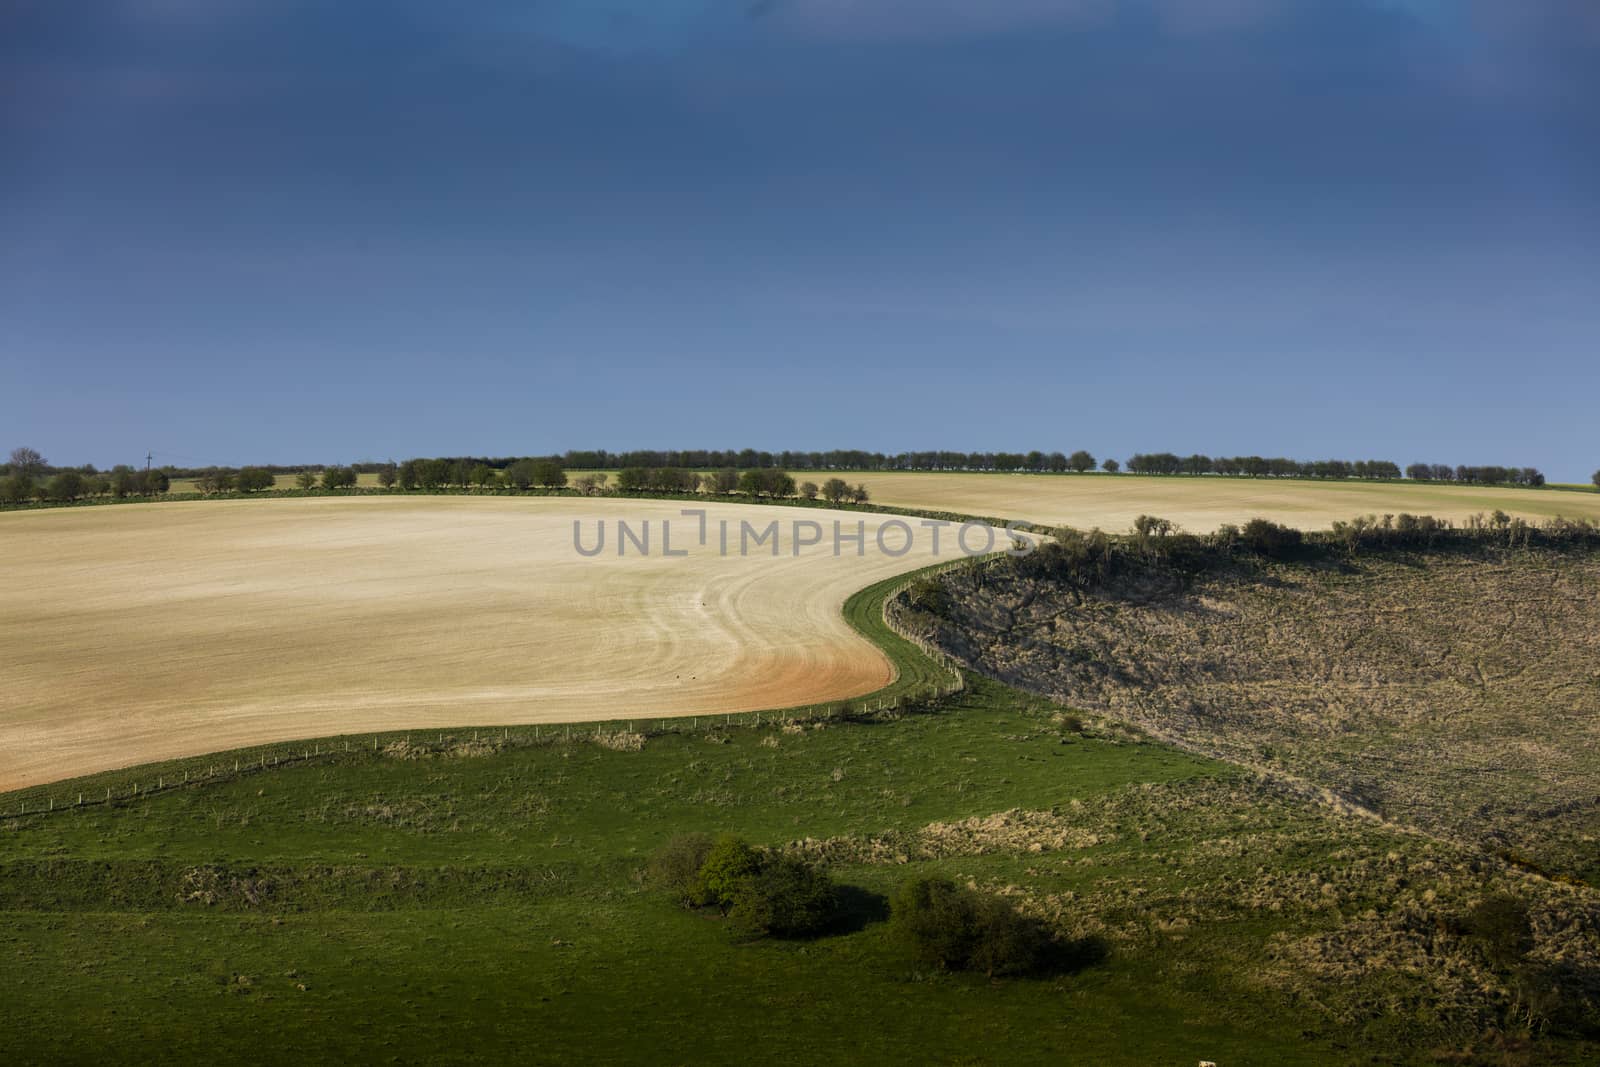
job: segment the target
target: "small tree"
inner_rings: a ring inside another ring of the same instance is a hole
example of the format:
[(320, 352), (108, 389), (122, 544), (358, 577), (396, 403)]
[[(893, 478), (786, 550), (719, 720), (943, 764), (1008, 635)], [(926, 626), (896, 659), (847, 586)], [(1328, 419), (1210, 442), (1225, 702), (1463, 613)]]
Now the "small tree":
[(725, 913), (731, 908), (741, 881), (758, 873), (762, 865), (761, 855), (757, 850), (742, 839), (730, 834), (724, 834), (718, 837), (708, 852), (699, 872), (698, 886), (699, 894), (707, 903), (716, 905)]
[(275, 476), (270, 472), (262, 468), (252, 467), (241, 468), (236, 477), (236, 484), (239, 491), (248, 493), (272, 488), (276, 482)]
[(198, 475), (194, 480), (194, 484), (197, 490), (206, 495), (231, 491), (235, 488), (236, 481), (233, 472), (219, 468), (209, 468)]
[(730, 922), (750, 933), (786, 937), (802, 937), (822, 932), (833, 920), (838, 910), (838, 891), (830, 878), (798, 859), (762, 852), (758, 869), (735, 885), (727, 915)]
[(1110, 473), (1116, 473), (1120, 471), (1121, 465), (1118, 460), (1112, 458), (1108, 458), (1102, 462), (1101, 466), (1104, 471)]
[(728, 495), (736, 491), (739, 485), (739, 474), (737, 470), (731, 469), (723, 469), (707, 475), (704, 484), (708, 492), (720, 495)]
[(1075, 472), (1082, 473), (1093, 470), (1096, 464), (1095, 457), (1086, 450), (1077, 450), (1068, 459), (1068, 466)]
[(851, 491), (851, 498), (857, 505), (867, 503), (870, 498), (869, 489), (862, 483), (854, 487)]
[(6, 504), (21, 504), (27, 502), (34, 494), (34, 485), (31, 479), (21, 474), (13, 474), (0, 485), (0, 497)]
[(83, 475), (73, 469), (58, 472), (51, 480), (48, 487), (48, 497), (60, 501), (73, 501), (83, 495), (86, 487)]
[(132, 467), (125, 465), (119, 465), (113, 468), (110, 477), (110, 492), (116, 499), (123, 499), (135, 491), (136, 475)]
[(573, 483), (574, 487), (586, 496), (599, 494), (604, 491), (609, 476), (604, 473), (593, 473), (577, 477)]
[(828, 502), (837, 504), (845, 500), (852, 492), (851, 487), (842, 479), (835, 477), (826, 480), (821, 489), (822, 495)]
[(324, 470), (322, 476), (322, 485), (324, 489), (333, 490), (355, 487), (358, 479), (355, 471), (350, 467), (333, 466)]
[(809, 481), (805, 481), (800, 484), (799, 490), (802, 497), (807, 500), (814, 500), (818, 497), (819, 487), (816, 483)]
[(10, 465), (12, 473), (31, 479), (43, 474), (47, 468), (46, 460), (38, 451), (30, 447), (16, 447), (10, 453)]
[(920, 960), (950, 970), (979, 970), (990, 976), (1029, 974), (1040, 970), (1053, 955), (1060, 956), (1064, 947), (1045, 923), (1018, 913), (1007, 901), (937, 878), (921, 878), (905, 883), (892, 901), (891, 926)]
[(506, 468), (504, 475), (506, 482), (514, 488), (520, 490), (525, 490), (531, 487), (534, 481), (534, 466), (531, 460), (524, 459), (513, 463)]
[(650, 884), (674, 895), (684, 905), (690, 907), (704, 906), (713, 902), (705, 899), (705, 889), (701, 880), (701, 869), (705, 864), (715, 843), (710, 835), (702, 833), (679, 834), (651, 856), (646, 868), (646, 878)]
[(310, 490), (315, 488), (318, 481), (318, 477), (316, 473), (310, 470), (301, 470), (296, 476), (296, 484), (299, 489), (304, 490)]
[(557, 488), (564, 487), (567, 483), (567, 476), (560, 462), (554, 459), (533, 460), (531, 472), (534, 483), (546, 488)]
[(398, 466), (392, 461), (383, 465), (377, 473), (379, 485), (385, 489), (391, 489), (396, 483), (398, 479)]
[(1511, 894), (1499, 893), (1488, 897), (1473, 908), (1466, 917), (1465, 932), (1477, 943), (1490, 966), (1498, 970), (1507, 971), (1517, 966), (1534, 946), (1529, 910), (1523, 902)]
[(1262, 518), (1255, 518), (1246, 523), (1240, 535), (1241, 542), (1250, 550), (1258, 554), (1276, 558), (1280, 558), (1292, 554), (1302, 544), (1303, 536), (1300, 530), (1278, 524)]
[(1597, 470), (1592, 477), (1593, 484), (1598, 488), (1600, 488), (1600, 470)]

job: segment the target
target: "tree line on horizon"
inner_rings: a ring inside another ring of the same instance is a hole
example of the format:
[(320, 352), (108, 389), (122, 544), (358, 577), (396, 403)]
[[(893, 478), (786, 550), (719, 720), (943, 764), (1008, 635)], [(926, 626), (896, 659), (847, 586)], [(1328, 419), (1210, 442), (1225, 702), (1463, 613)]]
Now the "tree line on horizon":
[[(617, 471), (614, 488), (624, 492), (743, 493), (754, 496), (820, 496), (833, 502), (866, 501), (865, 488), (831, 478), (849, 490), (830, 496), (816, 483), (795, 484), (787, 469), (858, 471), (930, 470), (1083, 473), (1097, 469), (1116, 474), (1124, 465), (1111, 457), (1097, 463), (1092, 453), (987, 453), (927, 452), (890, 455), (857, 451), (816, 452), (694, 451), (573, 452), (547, 457), (437, 457), (312, 468), (275, 465), (194, 468), (164, 467), (140, 470), (124, 464), (103, 472), (93, 466), (53, 467), (34, 449), (23, 447), (12, 450), (9, 463), (0, 469), (0, 504), (22, 504), (34, 500), (70, 501), (86, 497), (157, 496), (169, 492), (173, 481), (187, 478), (201, 494), (258, 492), (277, 488), (280, 476), (289, 475), (298, 490), (355, 488), (360, 474), (376, 474), (380, 487), (412, 490), (509, 488), (518, 490), (575, 488), (589, 495), (606, 489), (610, 473), (587, 473), (569, 482), (567, 471)], [(1415, 463), (1402, 470), (1389, 460), (1298, 461), (1284, 458), (1183, 456), (1164, 453), (1136, 453), (1125, 465), (1130, 474), (1160, 475), (1397, 480), (1539, 487), (1546, 479), (1536, 468)], [(1592, 481), (1600, 489), (1600, 470)]]

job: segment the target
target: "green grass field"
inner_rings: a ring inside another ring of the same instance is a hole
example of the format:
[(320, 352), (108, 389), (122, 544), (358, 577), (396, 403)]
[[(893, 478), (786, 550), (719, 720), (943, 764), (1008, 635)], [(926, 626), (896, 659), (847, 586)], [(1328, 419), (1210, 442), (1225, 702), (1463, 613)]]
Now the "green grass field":
[[(1544, 948), (1580, 947), (1593, 915), (1565, 889), (1461, 847), (1346, 815), (1275, 789), (1235, 766), (1186, 754), (975, 675), (956, 695), (889, 713), (860, 713), (949, 683), (945, 670), (883, 624), (883, 600), (904, 578), (861, 591), (845, 614), (885, 649), (900, 671), (893, 691), (842, 708), (661, 723), (622, 739), (616, 729), (427, 732), (319, 742), (215, 757), (64, 782), (30, 798), (1, 797), (0, 979), (7, 991), (0, 1062), (578, 1062), (1098, 1064), (1588, 1063), (1596, 1047), (1557, 1025), (1534, 1040), (1520, 1034), (1513, 983), (1459, 929), (1462, 916), (1487, 896), (1510, 893), (1538, 904)], [(678, 908), (641, 879), (647, 856), (676, 833), (722, 830), (820, 862), (852, 893), (851, 923), (812, 941), (740, 940), (717, 919)], [(937, 873), (1007, 897), (1069, 936), (1099, 938), (1109, 954), (1076, 974), (1003, 980), (934, 971), (914, 961), (885, 922), (885, 899), (909, 876)]]
[[(1063, 728), (1056, 708), (980, 680), (940, 710), (885, 722), (722, 728), (652, 736), (640, 751), (614, 751), (585, 740), (496, 750), (455, 738), (398, 752), (363, 751), (112, 806), (11, 819), (0, 825), (0, 977), (9, 992), (0, 1055), (6, 1062), (303, 1062), (309, 1060), (612, 1062), (771, 1062), (1172, 1063), (1274, 1064), (1348, 1062), (1381, 1052), (1384, 1062), (1421, 1062), (1451, 1039), (1450, 1024), (1363, 1008), (1413, 1003), (1425, 989), (1401, 976), (1317, 984), (1273, 975), (1284, 966), (1275, 946), (1315, 942), (1371, 909), (1402, 906), (1379, 878), (1340, 877), (1362, 863), (1411, 864), (1414, 896), (1446, 885), (1447, 854), (1404, 835), (1346, 821), (1263, 791), (1234, 769), (1121, 736)], [(647, 854), (678, 831), (719, 829), (829, 857), (834, 876), (868, 895), (859, 929), (809, 942), (738, 941), (715, 920), (677, 909), (638, 881)], [(1018, 894), (1069, 928), (1107, 937), (1110, 958), (1073, 976), (1005, 981), (927, 972), (903, 953), (869, 903), (912, 873), (934, 871)], [(1581, 1047), (1545, 1042), (1541, 1062), (1580, 1062)], [(997, 822), (988, 816), (1017, 809), (1035, 814)]]
[[(1081, 1062), (1324, 1062), (1338, 1035), (1301, 1038), (1306, 1025), (1255, 1003), (1239, 972), (1197, 967), (1195, 961), (1248, 952), (1267, 929), (1249, 915), (1172, 944), (1119, 948), (1107, 964), (1073, 978), (1006, 982), (918, 973), (877, 924), (812, 943), (736, 943), (713, 921), (676, 909), (638, 885), (635, 874), (650, 850), (681, 829), (731, 829), (762, 843), (895, 832), (1016, 807), (1047, 810), (1155, 785), (1229, 777), (1229, 770), (1154, 746), (1057, 737), (1046, 708), (985, 682), (939, 714), (786, 733), (776, 726), (654, 737), (637, 753), (580, 742), (466, 755), (442, 749), (413, 759), (359, 752), (334, 764), (291, 767), (116, 807), (10, 820), (0, 834), (0, 972), (10, 993), (0, 1052), (7, 1062), (105, 1060), (286, 1062), (333, 1057), (443, 1063), (473, 1056), (557, 1062), (741, 1060), (754, 1048), (777, 1060), (1041, 1062), (1071, 1054)], [(1000, 853), (902, 864), (837, 863), (840, 880), (883, 894), (910, 870), (933, 866), (983, 881), (1024, 879), (1037, 858)], [(1143, 846), (1088, 848), (1093, 866), (1046, 864), (1052, 888), (1126, 879)]]

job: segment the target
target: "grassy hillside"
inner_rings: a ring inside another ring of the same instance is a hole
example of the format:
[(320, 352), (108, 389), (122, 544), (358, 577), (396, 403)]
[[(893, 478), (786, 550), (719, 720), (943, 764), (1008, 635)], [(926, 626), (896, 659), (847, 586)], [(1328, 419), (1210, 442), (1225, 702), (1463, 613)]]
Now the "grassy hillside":
[[(0, 1055), (9, 1062), (63, 1060), (281, 1063), (333, 1057), (452, 1063), (472, 1056), (558, 1062), (746, 1062), (754, 1049), (775, 1062), (873, 1062), (1324, 1063), (1368, 1055), (1423, 1062), (1437, 1049), (1487, 1048), (1498, 1008), (1476, 983), (1495, 980), (1464, 948), (1440, 974), (1348, 973), (1348, 937), (1422, 905), (1444, 916), (1502, 883), (1522, 891), (1518, 873), (1474, 871), (1456, 851), (1341, 818), (1270, 791), (1227, 767), (1113, 733), (1084, 732), (1055, 709), (983, 680), (941, 709), (892, 721), (751, 726), (657, 735), (632, 752), (585, 740), (506, 748), (462, 738), (353, 753), (118, 805), (0, 822), (0, 976), (9, 991)], [(647, 853), (680, 830), (724, 829), (827, 860), (836, 878), (863, 891), (854, 930), (809, 942), (739, 942), (715, 920), (679, 910), (638, 881)], [(906, 957), (880, 920), (881, 897), (912, 872), (939, 871), (1013, 895), (1066, 930), (1104, 937), (1110, 957), (1075, 976), (1002, 982), (929, 972)], [(1546, 1038), (1512, 1061), (1578, 1062), (1581, 1045)]]
[(934, 621), (939, 637), (985, 671), (1081, 707), (1099, 709), (1199, 751), (1307, 783), (1383, 816), (1600, 886), (1600, 553), (1587, 549), (1477, 547), (1446, 551), (1386, 551), (1367, 556), (1294, 562), (1243, 559), (1187, 579), (1161, 564), (1134, 566), (1089, 589), (1004, 563), (951, 574), (949, 611)]

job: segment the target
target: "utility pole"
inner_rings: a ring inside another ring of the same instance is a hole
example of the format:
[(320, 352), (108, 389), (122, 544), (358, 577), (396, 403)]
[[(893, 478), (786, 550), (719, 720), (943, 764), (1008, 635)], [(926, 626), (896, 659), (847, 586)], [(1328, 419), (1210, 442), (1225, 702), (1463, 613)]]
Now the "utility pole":
[(145, 471), (148, 473), (150, 469), (153, 457), (153, 453), (147, 451), (146, 466)]

